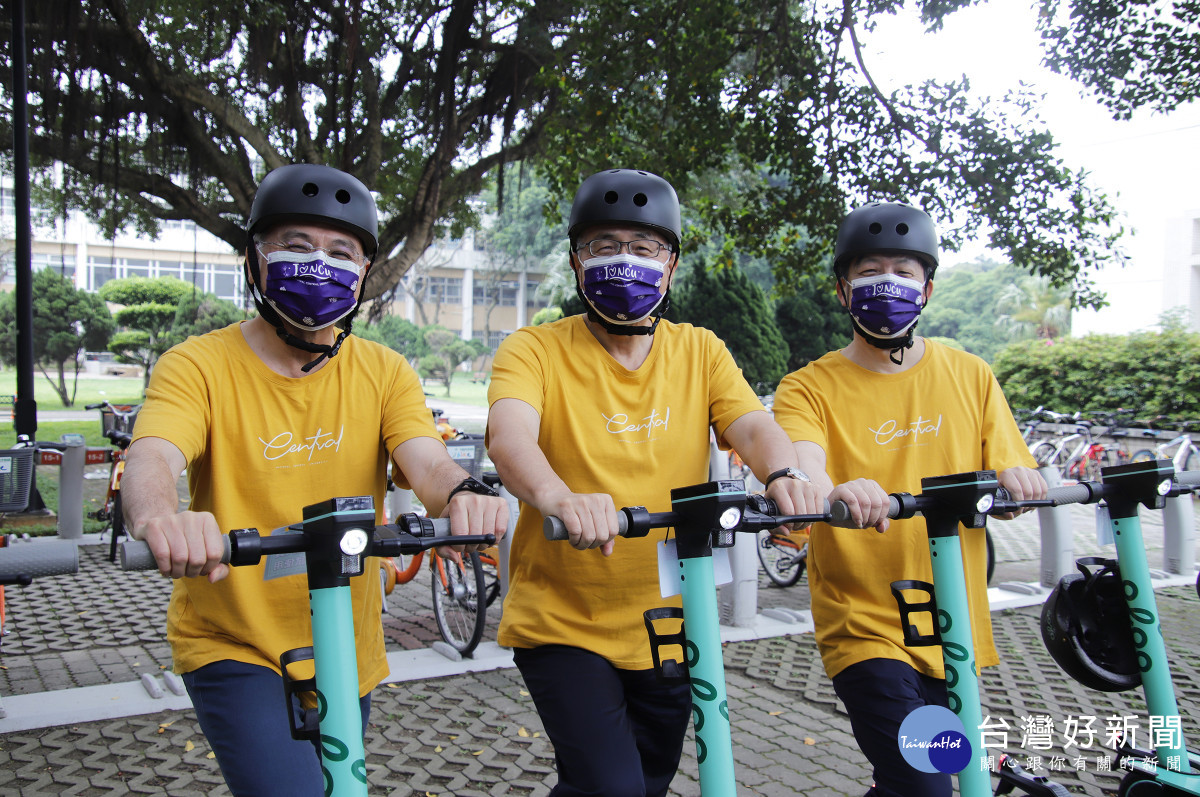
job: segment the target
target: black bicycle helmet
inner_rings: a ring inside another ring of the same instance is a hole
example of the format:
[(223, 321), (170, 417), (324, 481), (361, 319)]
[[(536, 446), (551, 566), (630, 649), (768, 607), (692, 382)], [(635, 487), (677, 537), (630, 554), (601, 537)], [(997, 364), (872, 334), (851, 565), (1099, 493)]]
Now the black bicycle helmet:
[(341, 227), (355, 234), (362, 244), (366, 258), (373, 260), (378, 248), (378, 220), (375, 200), (365, 185), (354, 176), (330, 166), (311, 164), (293, 164), (280, 167), (268, 173), (261, 182), (255, 195), (247, 225), (248, 237), (284, 219), (298, 219)]
[(939, 263), (938, 236), (931, 218), (923, 211), (908, 204), (896, 202), (872, 202), (850, 212), (840, 225), (834, 251), (834, 271), (840, 277), (844, 277), (847, 268), (854, 260), (872, 253), (885, 252), (908, 254), (918, 258), (925, 264), (926, 277), (931, 279)]
[(573, 250), (578, 235), (588, 226), (611, 223), (627, 223), (643, 225), (656, 229), (666, 235), (674, 250), (678, 250), (682, 236), (680, 205), (675, 190), (665, 179), (647, 171), (627, 169), (612, 169), (592, 175), (581, 184), (574, 198), (569, 220), (568, 235)]
[(1101, 691), (1118, 692), (1133, 689), (1142, 683), (1128, 607), (1116, 560), (1085, 556), (1077, 561), (1078, 573), (1063, 576), (1043, 605), (1040, 626), (1043, 639), (1048, 651), (1065, 672), (1084, 685)]

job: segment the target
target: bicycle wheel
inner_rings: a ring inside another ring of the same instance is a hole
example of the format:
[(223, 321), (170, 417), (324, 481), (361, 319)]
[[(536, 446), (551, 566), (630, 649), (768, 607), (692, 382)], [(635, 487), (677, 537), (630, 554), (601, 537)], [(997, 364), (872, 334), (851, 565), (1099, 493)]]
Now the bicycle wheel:
[(121, 495), (119, 490), (113, 493), (111, 505), (108, 511), (111, 536), (109, 558), (111, 562), (117, 562), (117, 547), (121, 538), (125, 533)]
[(789, 587), (796, 584), (804, 573), (806, 549), (799, 547), (787, 538), (776, 538), (768, 532), (760, 532), (757, 546), (759, 559), (768, 578), (774, 583), (782, 587)]
[(1039, 468), (1047, 465), (1053, 457), (1055, 450), (1055, 446), (1051, 443), (1047, 441), (1040, 441), (1029, 450)]
[(1133, 462), (1147, 462), (1157, 460), (1157, 455), (1153, 450), (1147, 449), (1142, 449), (1137, 451), (1132, 455), (1131, 460)]
[(435, 553), (432, 560), (432, 573), (431, 586), (435, 619), (443, 640), (464, 656), (469, 656), (481, 640), (486, 621), (486, 608), (482, 599), (484, 595), (484, 575), (479, 555), (475, 553), (464, 555), (464, 563), (460, 565)]
[(990, 585), (995, 567), (995, 551), (993, 539), (989, 529), (985, 525), (985, 538), (987, 562), (986, 567), (986, 583)]

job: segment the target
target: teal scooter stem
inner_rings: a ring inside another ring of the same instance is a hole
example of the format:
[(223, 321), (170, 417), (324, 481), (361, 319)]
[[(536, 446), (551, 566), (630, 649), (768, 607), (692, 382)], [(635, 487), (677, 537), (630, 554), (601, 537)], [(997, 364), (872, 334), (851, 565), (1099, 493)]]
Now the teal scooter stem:
[[(224, 561), (233, 566), (257, 565), (265, 555), (301, 553), (305, 554), (312, 620), (313, 647), (284, 652), (280, 664), (284, 681), (285, 701), (293, 738), (318, 742), (326, 797), (360, 797), (367, 794), (365, 752), (358, 689), (359, 685), (349, 579), (363, 574), (367, 557), (412, 554), (449, 542), (449, 521), (403, 514), (395, 525), (376, 526), (373, 498), (369, 496), (335, 498), (303, 508), (304, 521), (288, 528), (293, 532), (262, 537), (256, 529), (233, 530), (227, 537)], [(148, 570), (157, 566), (144, 541), (127, 541), (120, 549), (121, 564), (125, 570)], [(308, 692), (315, 694), (316, 708), (308, 711), (298, 724), (293, 718), (292, 697)], [(298, 680), (289, 676), (289, 666), (310, 659), (314, 662), (315, 678)], [(455, 544), (495, 543), (494, 535), (455, 536)]]
[[(1104, 468), (1101, 472), (1103, 484), (1094, 501), (1102, 496), (1108, 505), (1120, 576), (1127, 607), (1148, 715), (1176, 719), (1180, 716), (1148, 564), (1138, 510), (1139, 504), (1155, 511), (1165, 506), (1165, 497), (1190, 492), (1200, 483), (1200, 472), (1175, 474), (1171, 461), (1164, 460)], [(1161, 734), (1155, 741), (1156, 767), (1146, 765), (1137, 758), (1149, 758), (1150, 753), (1123, 744), (1121, 752), (1131, 757), (1131, 772), (1122, 782), (1118, 792), (1121, 797), (1154, 797), (1158, 795), (1200, 795), (1200, 780), (1181, 733)]]
[[(959, 792), (962, 797), (989, 797), (993, 794), (988, 752), (984, 744), (979, 680), (960, 538), (960, 524), (968, 529), (984, 529), (988, 514), (1003, 514), (1019, 508), (1053, 505), (1081, 500), (1081, 494), (1057, 489), (1045, 500), (1011, 502), (1000, 486), (993, 470), (922, 479), (922, 495), (892, 494), (889, 517), (907, 519), (919, 512), (925, 517), (934, 583), (912, 580), (894, 582), (891, 589), (900, 609), (905, 644), (911, 646), (941, 645), (949, 707), (959, 718), (972, 747), (972, 760), (958, 775)], [(1043, 776), (1027, 773), (1012, 761), (999, 770), (1000, 783), (995, 794), (1006, 794), (1015, 789), (1035, 797), (1067, 797), (1065, 788)], [(920, 634), (910, 617), (915, 614), (930, 614), (933, 633)], [(922, 591), (930, 597), (924, 602), (911, 602), (904, 596), (907, 591)], [(834, 504), (834, 516), (845, 510)]]
[[(672, 608), (653, 609), (645, 613), (655, 668), (666, 681), (690, 682), (693, 699), (693, 720), (701, 793), (707, 797), (731, 797), (737, 793), (728, 702), (720, 636), (719, 616), (712, 562), (713, 547), (732, 547), (735, 532), (757, 532), (787, 523), (829, 520), (829, 515), (775, 516), (773, 503), (758, 496), (747, 496), (743, 480), (722, 480), (671, 490), (672, 512), (650, 513), (643, 507), (625, 507), (618, 512), (619, 534), (629, 537), (645, 536), (652, 528), (674, 526), (683, 612)], [(566, 540), (568, 535), (560, 518), (546, 517), (544, 534), (550, 540)], [(659, 633), (654, 626), (659, 621), (683, 618), (685, 626), (673, 634)], [(684, 651), (684, 664), (660, 658), (659, 647), (680, 646)]]

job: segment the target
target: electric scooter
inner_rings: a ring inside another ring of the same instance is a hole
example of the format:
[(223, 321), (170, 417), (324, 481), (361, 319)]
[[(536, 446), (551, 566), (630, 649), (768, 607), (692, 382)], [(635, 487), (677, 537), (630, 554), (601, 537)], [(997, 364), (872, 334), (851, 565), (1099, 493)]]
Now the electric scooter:
[[(1113, 692), (1142, 687), (1149, 716), (1163, 718), (1165, 728), (1176, 730), (1155, 735), (1154, 751), (1143, 750), (1125, 742), (1117, 751), (1129, 761), (1130, 770), (1118, 787), (1118, 797), (1156, 797), (1160, 795), (1200, 795), (1200, 762), (1189, 754), (1183, 738), (1179, 713), (1138, 514), (1139, 504), (1155, 511), (1164, 508), (1166, 498), (1194, 492), (1200, 487), (1200, 471), (1175, 474), (1171, 461), (1161, 460), (1102, 468), (1102, 483), (1077, 485), (1089, 493), (1082, 503), (1096, 503), (1102, 499), (1107, 505), (1117, 556), (1116, 560), (1080, 559), (1081, 574), (1064, 577), (1047, 602), (1042, 612), (1042, 633), (1048, 649), (1064, 670), (1085, 685)], [(1125, 617), (1116, 618), (1111, 599), (1104, 620), (1108, 633), (1118, 632), (1126, 643), (1118, 649), (1107, 643), (1101, 651), (1093, 648), (1091, 635), (1103, 629), (1084, 630), (1101, 607), (1102, 577), (1109, 574), (1115, 580), (1113, 591), (1124, 595)], [(1088, 570), (1098, 564), (1102, 571)]]
[[(450, 542), (449, 519), (429, 519), (414, 514), (400, 515), (396, 524), (376, 525), (373, 498), (369, 496), (335, 498), (303, 508), (303, 521), (288, 528), (293, 532), (262, 537), (256, 529), (233, 530), (225, 538), (227, 555), (221, 560), (233, 566), (257, 565), (265, 555), (304, 553), (306, 562), (312, 620), (313, 647), (286, 651), (280, 660), (292, 738), (319, 742), (325, 794), (337, 797), (367, 795), (365, 752), (358, 691), (358, 674), (349, 578), (363, 575), (365, 558), (373, 556), (388, 557), (412, 554)], [(126, 570), (149, 570), (158, 567), (143, 541), (126, 541), (120, 548), (121, 566)], [(298, 721), (292, 713), (292, 697), (304, 693), (314, 693), (316, 705)], [(290, 667), (309, 658), (314, 662), (315, 678), (294, 679), (288, 674)], [(454, 536), (453, 544), (494, 544), (494, 534)]]
[[(957, 776), (961, 797), (987, 797), (1007, 794), (1015, 789), (1033, 797), (1069, 797), (1065, 788), (1045, 777), (1027, 772), (1011, 758), (1003, 757), (996, 773), (1000, 784), (992, 791), (991, 771), (982, 731), (982, 711), (959, 527), (984, 531), (987, 517), (1027, 507), (1053, 506), (1078, 500), (1078, 494), (1066, 488), (1053, 488), (1045, 500), (1011, 502), (992, 471), (980, 471), (922, 479), (922, 495), (895, 493), (890, 496), (889, 518), (907, 519), (920, 512), (925, 518), (934, 581), (906, 580), (893, 582), (891, 588), (898, 605), (905, 643), (909, 646), (942, 646), (949, 707), (959, 717), (971, 746), (972, 758)], [(922, 635), (913, 619), (927, 613), (932, 632)], [(835, 518), (846, 513), (845, 506), (836, 501), (831, 511)], [(924, 593), (926, 599), (914, 602), (905, 597), (908, 592)]]
[[(734, 544), (734, 532), (752, 533), (786, 524), (831, 520), (828, 514), (777, 516), (774, 502), (757, 495), (748, 495), (743, 480), (722, 480), (671, 490), (671, 512), (650, 513), (643, 507), (625, 507), (618, 511), (620, 536), (643, 537), (653, 528), (674, 527), (682, 610), (668, 606), (644, 612), (655, 670), (665, 682), (690, 683), (693, 697), (693, 720), (701, 793), (723, 797), (736, 794), (730, 719), (720, 637), (719, 614), (712, 558), (714, 548), (728, 548)], [(547, 540), (566, 540), (569, 536), (560, 518), (545, 517), (543, 530)], [(655, 628), (661, 621), (683, 620), (677, 632), (665, 633)], [(661, 649), (677, 647), (683, 651), (683, 662), (663, 657)]]

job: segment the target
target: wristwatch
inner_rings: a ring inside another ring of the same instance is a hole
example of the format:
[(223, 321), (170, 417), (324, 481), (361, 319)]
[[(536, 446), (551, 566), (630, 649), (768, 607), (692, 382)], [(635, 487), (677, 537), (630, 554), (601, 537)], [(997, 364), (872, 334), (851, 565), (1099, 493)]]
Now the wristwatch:
[(809, 476), (800, 469), (793, 467), (788, 467), (773, 472), (769, 474), (763, 486), (768, 486), (777, 479), (785, 477), (792, 478), (804, 482), (811, 482)]
[(499, 495), (496, 491), (472, 477), (468, 476), (450, 491), (447, 497), (446, 503), (449, 504), (450, 500), (456, 495), (461, 492), (469, 492), (485, 496), (496, 497)]

